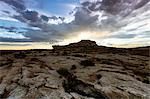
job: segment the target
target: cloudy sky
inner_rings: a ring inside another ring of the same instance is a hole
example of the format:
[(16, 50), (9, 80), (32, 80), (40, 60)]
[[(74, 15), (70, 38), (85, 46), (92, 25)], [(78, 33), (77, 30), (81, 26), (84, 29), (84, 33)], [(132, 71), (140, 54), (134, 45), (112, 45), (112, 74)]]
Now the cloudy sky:
[(0, 49), (18, 49), (51, 48), (51, 45), (56, 44), (60, 44), (62, 45), (70, 43), (79, 41), (83, 39), (87, 39), (94, 40), (100, 45), (118, 47), (131, 47), (150, 46), (150, 0), (0, 0)]

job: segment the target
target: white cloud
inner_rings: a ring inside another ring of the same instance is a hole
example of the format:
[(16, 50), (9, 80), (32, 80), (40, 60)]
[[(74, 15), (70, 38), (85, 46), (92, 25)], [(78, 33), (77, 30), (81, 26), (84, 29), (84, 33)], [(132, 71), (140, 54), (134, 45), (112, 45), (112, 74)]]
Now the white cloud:
[(52, 19), (49, 19), (48, 24), (52, 24), (57, 25), (63, 23), (62, 20), (58, 19), (56, 20)]
[(65, 19), (64, 22), (66, 23), (70, 23), (76, 18), (74, 16), (70, 15), (66, 16), (65, 15)]
[(64, 4), (59, 4), (62, 6), (67, 9), (71, 9), (69, 10), (71, 11), (77, 7), (79, 6), (77, 4), (73, 4), (63, 3)]
[[(18, 13), (9, 5), (1, 1), (0, 2), (0, 17), (3, 17), (1, 16), (5, 17), (6, 15), (9, 16), (18, 15)], [(8, 14), (3, 12), (4, 11), (10, 12)]]
[(14, 15), (19, 15), (12, 7), (5, 3), (1, 1), (0, 2), (0, 20), (14, 21), (18, 22), (16, 21), (19, 21), (11, 17)]
[(149, 32), (149, 37), (150, 35), (150, 10), (145, 10), (149, 8), (150, 8), (150, 3), (148, 3), (148, 4), (141, 8), (133, 11), (134, 12), (130, 13), (130, 15), (121, 20), (118, 21), (120, 25), (121, 24), (125, 24), (120, 28), (118, 28), (120, 29), (116, 31), (112, 34), (137, 34), (137, 36), (141, 35), (146, 32)]
[[(104, 5), (103, 4), (104, 8), (102, 11), (100, 7), (102, 3), (96, 3), (96, 1), (103, 1), (101, 0), (81, 0), (80, 3), (87, 1), (91, 2), (88, 6), (88, 3), (84, 8), (84, 5), (68, 4), (59, 4), (64, 7), (63, 8), (73, 10), (74, 12), (73, 14), (69, 15), (64, 15), (60, 18), (61, 15), (56, 15), (49, 12), (45, 12), (41, 9), (42, 10), (30, 9), (31, 10), (36, 10), (37, 13), (38, 11), (38, 16), (42, 15), (46, 15), (48, 17), (56, 16), (56, 18), (49, 18), (48, 24), (46, 20), (46, 22), (41, 22), (37, 19), (36, 22), (32, 22), (32, 23), (29, 21), (25, 22), (30, 26), (35, 26), (39, 28), (40, 28), (40, 30), (36, 29), (36, 31), (28, 31), (25, 35), (36, 41), (44, 41), (60, 39), (59, 40), (65, 39), (66, 35), (70, 35), (77, 31), (77, 32), (81, 30), (84, 32), (84, 31), (89, 30), (97, 31), (100, 33), (105, 31), (107, 36), (105, 38), (100, 36), (94, 40), (98, 40), (99, 42), (103, 41), (102, 44), (107, 45), (111, 45), (109, 44), (116, 45), (123, 45), (131, 43), (133, 44), (138, 43), (142, 44), (146, 44), (147, 38), (149, 38), (150, 39), (150, 34), (146, 33), (150, 31), (150, 3), (148, 3), (142, 7), (137, 9), (133, 9), (138, 3), (142, 1), (143, 0), (133, 0), (130, 4), (129, 1), (131, 0), (121, 0), (122, 2), (112, 4), (112, 3)], [(23, 38), (20, 34), (20, 36), (13, 34), (6, 33), (5, 37), (12, 37), (12, 35), (17, 36), (15, 37)], [(88, 39), (92, 37), (91, 35), (87, 35), (80, 33), (82, 34), (80, 38), (82, 39), (87, 38), (86, 36), (88, 36), (88, 38)], [(63, 21), (62, 17), (66, 17)], [(143, 37), (148, 36), (149, 36), (149, 37), (145, 38)], [(75, 7), (79, 7), (75, 9), (74, 10)], [(10, 19), (8, 18), (8, 20), (12, 20)], [(2, 15), (1, 12), (0, 15)], [(144, 40), (144, 42), (141, 41)], [(111, 10), (112, 12), (109, 11)]]
[(8, 32), (0, 30), (0, 37), (4, 38), (8, 38), (19, 39), (29, 39), (27, 38), (21, 34), (15, 33), (11, 32), (13, 33), (9, 32)]
[(87, 2), (97, 2), (98, 1), (102, 2), (104, 0), (80, 0), (81, 3), (89, 1)]
[(19, 21), (13, 18), (6, 16), (4, 17), (0, 17), (0, 20), (12, 21), (19, 22)]

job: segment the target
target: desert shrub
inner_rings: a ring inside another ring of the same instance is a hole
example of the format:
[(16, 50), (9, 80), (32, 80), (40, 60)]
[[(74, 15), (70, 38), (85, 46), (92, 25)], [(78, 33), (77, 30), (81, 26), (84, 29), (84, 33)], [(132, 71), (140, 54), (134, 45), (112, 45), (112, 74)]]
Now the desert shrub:
[(95, 66), (95, 63), (90, 60), (82, 60), (80, 63), (80, 65), (87, 66)]
[(62, 76), (66, 77), (71, 74), (70, 73), (68, 70), (69, 69), (64, 68), (61, 68), (56, 71)]
[(66, 78), (66, 81), (65, 79), (63, 83), (62, 83), (64, 88), (66, 92), (71, 92), (72, 91), (72, 87), (77, 85), (76, 80), (76, 76), (75, 76), (68, 71), (69, 70), (65, 68), (61, 68), (56, 71), (62, 76)]
[(14, 54), (14, 57), (18, 59), (21, 59), (26, 57), (27, 55), (24, 53), (21, 52)]
[(66, 79), (68, 80), (66, 80), (62, 83), (64, 88), (66, 92), (73, 92), (74, 90), (73, 86), (74, 87), (78, 85), (78, 79), (77, 81), (76, 77), (72, 76), (70, 76)]
[(75, 70), (77, 67), (74, 65), (72, 65), (71, 70)]
[(150, 80), (146, 77), (145, 79), (144, 77), (143, 83), (150, 84)]

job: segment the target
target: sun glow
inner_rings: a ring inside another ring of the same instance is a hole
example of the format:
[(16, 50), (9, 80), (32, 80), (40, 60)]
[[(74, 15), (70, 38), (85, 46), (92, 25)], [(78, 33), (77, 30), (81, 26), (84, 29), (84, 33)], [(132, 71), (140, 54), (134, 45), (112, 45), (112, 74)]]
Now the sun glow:
[(86, 39), (90, 39), (92, 35), (91, 33), (85, 32), (81, 32), (78, 36), (79, 39), (81, 40)]
[(77, 42), (81, 40), (95, 40), (102, 37), (106, 35), (108, 33), (103, 32), (99, 32), (89, 31), (82, 31), (74, 33), (71, 35), (66, 36), (64, 40), (58, 43), (55, 44), (58, 45), (66, 45), (72, 42)]

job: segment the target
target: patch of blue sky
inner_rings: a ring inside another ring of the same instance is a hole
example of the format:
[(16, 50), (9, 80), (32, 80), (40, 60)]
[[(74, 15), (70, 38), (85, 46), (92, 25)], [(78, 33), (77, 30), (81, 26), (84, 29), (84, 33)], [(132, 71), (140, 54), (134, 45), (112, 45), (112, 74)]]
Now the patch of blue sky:
[(4, 20), (0, 20), (0, 26), (7, 27), (14, 27), (18, 30), (15, 31), (20, 32), (25, 32), (29, 29), (36, 30), (40, 30), (40, 29), (36, 27), (32, 27), (28, 25), (25, 23), (23, 23), (19, 21), (12, 21)]
[(24, 34), (12, 32), (8, 32), (2, 29), (0, 29), (0, 37), (4, 38), (8, 38), (19, 39), (29, 39), (27, 38), (23, 35)]
[(0, 26), (9, 27), (26, 27), (28, 26), (24, 23), (17, 21), (12, 21), (4, 20), (0, 20)]

